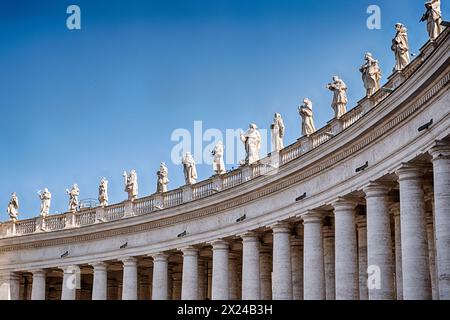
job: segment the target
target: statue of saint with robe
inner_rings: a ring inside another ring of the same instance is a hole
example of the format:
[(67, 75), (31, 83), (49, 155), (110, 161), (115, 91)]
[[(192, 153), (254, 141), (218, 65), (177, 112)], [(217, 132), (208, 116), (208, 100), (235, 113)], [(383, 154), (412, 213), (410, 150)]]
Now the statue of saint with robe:
[(347, 92), (347, 87), (343, 80), (338, 77), (339, 76), (334, 76), (333, 78), (333, 82), (328, 84), (327, 87), (330, 91), (333, 91), (333, 98), (332, 107), (335, 113), (335, 118), (339, 119), (340, 118), (346, 113), (347, 97), (346, 90)]
[(241, 140), (245, 146), (246, 155), (245, 164), (252, 164), (259, 161), (259, 155), (261, 144), (261, 136), (256, 124), (250, 124), (248, 129), (246, 133), (240, 135)]
[(190, 152), (187, 152), (184, 157), (182, 161), (184, 168), (184, 172), (186, 185), (191, 185), (196, 183), (197, 177), (197, 172), (195, 162), (193, 157)]
[(398, 22), (395, 26), (397, 32), (394, 39), (392, 40), (392, 44), (391, 48), (395, 55), (396, 64), (393, 71), (402, 71), (410, 62), (409, 44), (408, 39), (407, 30), (405, 26)]
[(69, 196), (69, 211), (72, 212), (76, 212), (78, 208), (79, 202), (79, 198), (80, 190), (77, 184), (74, 184), (71, 190), (66, 189), (66, 192)]
[(129, 201), (133, 201), (137, 198), (138, 192), (138, 187), (137, 174), (135, 170), (133, 168), (128, 175), (126, 171), (125, 170), (123, 174), (125, 187), (125, 192), (127, 192)]
[(222, 142), (223, 141), (219, 141), (215, 146), (214, 150), (211, 153), (213, 157), (213, 171), (217, 174), (222, 174), (226, 173), (225, 166), (223, 158), (224, 150), (224, 146)]
[(41, 201), (40, 214), (43, 218), (48, 217), (51, 204), (51, 199), (52, 195), (51, 194), (47, 188), (45, 188), (44, 191), (38, 191), (38, 194)]
[(274, 120), (271, 126), (272, 140), (272, 147), (275, 152), (279, 152), (280, 150), (284, 148), (283, 137), (284, 139), (285, 129), (284, 122), (280, 114), (279, 113), (275, 113)]
[(440, 4), (440, 0), (432, 0), (425, 3), (426, 11), (421, 20), (427, 22), (427, 29), (429, 36), (430, 40), (433, 41), (440, 35), (443, 30), (443, 26), (441, 24), (442, 20), (442, 16)]
[(108, 205), (108, 180), (104, 177), (103, 177), (100, 182), (98, 190), (99, 194), (98, 196), (99, 204), (103, 207), (104, 207)]
[(12, 192), (11, 198), (8, 205), (7, 210), (8, 215), (9, 213), (10, 220), (15, 221), (17, 220), (19, 212), (18, 213), (19, 205), (19, 201), (17, 196), (15, 192), (13, 194)]
[(316, 130), (314, 123), (313, 116), (313, 106), (311, 101), (307, 98), (306, 97), (303, 101), (304, 104), (299, 106), (298, 109), (300, 115), (302, 119), (302, 135), (307, 136), (309, 136), (315, 132)]
[(160, 193), (167, 192), (168, 190), (168, 185), (169, 181), (168, 176), (168, 168), (167, 168), (165, 163), (163, 162), (161, 162), (159, 171), (157, 173), (158, 180), (157, 181), (157, 192)]
[(362, 77), (367, 97), (371, 97), (376, 91), (380, 89), (381, 71), (380, 66), (379, 68), (378, 60), (374, 59), (371, 53), (366, 53), (365, 58), (365, 62), (360, 69), (361, 74), (362, 72)]

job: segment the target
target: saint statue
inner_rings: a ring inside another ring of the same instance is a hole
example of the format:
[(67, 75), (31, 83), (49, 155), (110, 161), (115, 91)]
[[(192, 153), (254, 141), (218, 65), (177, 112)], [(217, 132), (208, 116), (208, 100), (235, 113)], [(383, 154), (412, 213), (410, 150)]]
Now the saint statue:
[(327, 88), (334, 93), (333, 98), (332, 107), (335, 113), (335, 118), (339, 119), (341, 117), (346, 113), (347, 97), (346, 90), (347, 92), (347, 87), (343, 80), (338, 77), (339, 76), (334, 76), (332, 80), (333, 80), (333, 82), (328, 84)]
[(51, 199), (52, 195), (51, 194), (47, 188), (45, 188), (44, 191), (38, 191), (38, 194), (41, 201), (40, 214), (40, 216), (44, 217), (44, 218), (48, 216), (49, 214), (50, 207), (51, 203)]
[(299, 113), (302, 118), (302, 135), (306, 136), (310, 136), (312, 134), (316, 131), (316, 129), (314, 125), (313, 114), (313, 106), (311, 101), (307, 98), (306, 97), (303, 101), (304, 104), (299, 106), (298, 109)]
[(80, 190), (77, 184), (74, 184), (71, 190), (66, 189), (66, 192), (69, 196), (69, 211), (72, 212), (76, 212), (79, 204), (79, 199), (78, 199), (80, 192)]
[(98, 201), (99, 199), (99, 204), (103, 207), (107, 206), (108, 204), (108, 180), (104, 177), (103, 177), (100, 182), (98, 190), (99, 190)]
[(284, 138), (285, 129), (284, 122), (280, 114), (279, 113), (275, 113), (274, 120), (271, 126), (272, 140), (272, 147), (275, 152), (279, 152), (280, 150), (284, 148), (283, 138)]
[(395, 55), (396, 64), (393, 71), (402, 71), (410, 62), (409, 46), (408, 39), (407, 30), (405, 26), (398, 22), (395, 26), (397, 32), (394, 39), (392, 40), (392, 44), (391, 48)]
[(123, 174), (125, 187), (125, 192), (127, 192), (129, 201), (133, 201), (137, 198), (138, 192), (138, 187), (137, 174), (135, 170), (133, 168), (128, 175), (126, 171), (125, 170)]
[(378, 60), (374, 59), (371, 53), (366, 53), (365, 58), (365, 62), (360, 69), (361, 74), (362, 72), (362, 77), (367, 97), (371, 97), (376, 91), (380, 89), (381, 71), (380, 66), (379, 68)]
[(168, 176), (168, 168), (167, 168), (165, 163), (163, 162), (161, 162), (159, 171), (157, 173), (158, 180), (157, 181), (157, 191), (158, 193), (167, 192), (168, 190), (168, 185), (169, 181)]
[(440, 0), (432, 0), (425, 3), (426, 11), (420, 21), (427, 21), (427, 30), (431, 41), (434, 41), (441, 33), (443, 29), (443, 25), (441, 27), (442, 17), (440, 5)]
[(211, 153), (213, 157), (213, 169), (216, 175), (217, 174), (222, 174), (226, 173), (225, 166), (223, 158), (224, 151), (224, 147), (222, 141), (218, 141), (214, 149)]
[(9, 213), (10, 220), (15, 221), (17, 220), (19, 212), (18, 213), (19, 205), (19, 201), (17, 196), (15, 192), (13, 194), (12, 192), (11, 198), (8, 205), (7, 210), (8, 215)]
[(261, 136), (256, 124), (250, 124), (248, 129), (246, 133), (240, 135), (241, 140), (245, 145), (246, 155), (245, 164), (252, 164), (259, 161), (259, 153), (261, 145)]
[(187, 185), (195, 184), (197, 179), (197, 174), (195, 162), (193, 157), (190, 152), (187, 152), (184, 157), (182, 161), (184, 168), (184, 172), (186, 184)]

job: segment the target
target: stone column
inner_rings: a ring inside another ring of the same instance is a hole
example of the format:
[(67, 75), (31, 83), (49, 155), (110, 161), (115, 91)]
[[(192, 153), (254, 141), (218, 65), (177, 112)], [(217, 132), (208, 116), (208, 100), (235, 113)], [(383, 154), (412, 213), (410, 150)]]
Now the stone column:
[(356, 220), (357, 225), (358, 245), (358, 262), (359, 284), (359, 300), (368, 300), (367, 275), (367, 227), (366, 220), (365, 216), (358, 216)]
[(168, 259), (169, 255), (164, 253), (159, 253), (152, 255), (153, 261), (153, 268), (152, 291), (152, 300), (168, 300), (169, 296), (168, 295)]
[(78, 266), (68, 266), (66, 267), (62, 267), (63, 273), (63, 280), (62, 285), (61, 300), (76, 300), (76, 289), (79, 288), (80, 274), (81, 276), (80, 270)]
[(429, 257), (430, 279), (431, 280), (432, 298), (434, 300), (439, 300), (439, 295), (437, 285), (436, 271), (435, 254), (435, 249), (434, 230), (432, 212), (430, 212), (426, 219), (427, 229), (427, 237)]
[(304, 300), (325, 300), (325, 286), (324, 263), (323, 241), (322, 236), (322, 213), (320, 212), (312, 211), (302, 216), (304, 227), (304, 277), (303, 275), (304, 283)]
[(107, 291), (107, 300), (118, 300), (118, 289), (117, 280), (115, 279), (110, 279), (108, 280)]
[(292, 277), (291, 254), (291, 245), (290, 243), (291, 231), (288, 223), (281, 222), (272, 226), (273, 234), (273, 257), (272, 294), (273, 300), (292, 300), (293, 296), (292, 289)]
[(228, 268), (229, 250), (229, 245), (226, 241), (222, 240), (217, 240), (212, 242), (213, 259), (212, 290), (212, 300), (229, 300), (229, 272)]
[(357, 300), (359, 297), (359, 289), (357, 255), (356, 222), (355, 211), (356, 203), (343, 199), (341, 199), (334, 203), (333, 202), (335, 222), (335, 268), (336, 300)]
[(19, 275), (13, 272), (7, 272), (6, 274), (2, 275), (0, 275), (0, 300), (19, 300), (20, 296), (19, 294), (20, 290), (20, 279)]
[(402, 269), (402, 262), (401, 239), (401, 234), (400, 211), (400, 203), (394, 203), (391, 207), (391, 211), (394, 217), (394, 223), (395, 245), (395, 266), (396, 300), (403, 300), (403, 292)]
[(260, 253), (260, 280), (261, 300), (272, 300), (272, 256), (269, 248), (261, 248)]
[[(198, 271), (199, 275), (199, 288), (198, 299), (201, 300), (206, 300), (207, 296), (207, 261), (200, 258), (199, 263)], [(228, 266), (228, 262), (227, 260), (227, 264)]]
[(182, 248), (181, 250), (183, 254), (183, 261), (182, 284), (182, 291), (181, 300), (198, 300), (198, 249), (192, 247)]
[(133, 257), (128, 257), (122, 260), (123, 264), (123, 273), (122, 296), (122, 300), (137, 300), (137, 292), (138, 294), (137, 285), (137, 259)]
[(260, 257), (259, 253), (260, 247), (260, 242), (257, 234), (253, 232), (249, 232), (241, 236), (243, 243), (243, 255), (242, 278), (242, 300), (261, 300), (260, 274)]
[(236, 254), (230, 254), (229, 261), (228, 260), (229, 266), (229, 299), (232, 300), (238, 300), (239, 298), (240, 287), (239, 284), (238, 263), (238, 258)]
[(421, 168), (409, 165), (405, 165), (397, 171), (400, 187), (400, 207), (402, 260), (403, 286), (403, 295), (405, 300), (424, 300), (431, 299), (431, 288), (428, 249), (425, 215), (425, 205), (422, 181), (423, 172)]
[(324, 259), (325, 285), (325, 294), (326, 300), (335, 300), (335, 239), (334, 230), (330, 218), (325, 220), (329, 220), (329, 224), (322, 226), (323, 237)]
[[(293, 236), (291, 239), (291, 253), (292, 275), (293, 297), (293, 300), (303, 300), (303, 239), (299, 237)], [(302, 234), (299, 235), (302, 236)]]
[(31, 271), (33, 275), (32, 286), (31, 300), (45, 300), (46, 292), (46, 272), (42, 269), (37, 269), (39, 270), (35, 270)]
[(171, 299), (174, 300), (181, 300), (181, 292), (182, 284), (182, 272), (175, 272), (173, 270), (171, 275), (172, 281), (172, 286)]
[(389, 189), (384, 185), (377, 183), (371, 183), (363, 189), (366, 195), (367, 215), (367, 235), (368, 291), (370, 300), (392, 300), (394, 297), (394, 283), (393, 254), (391, 234), (388, 193)]
[(449, 248), (450, 244), (450, 159), (450, 141), (440, 141), (431, 149), (430, 153), (433, 157), (434, 191), (434, 204), (435, 240), (436, 258), (438, 286), (439, 296), (440, 300), (450, 300), (450, 252)]
[(93, 279), (92, 300), (106, 300), (107, 298), (107, 264), (103, 262), (93, 263), (92, 266), (94, 269)]

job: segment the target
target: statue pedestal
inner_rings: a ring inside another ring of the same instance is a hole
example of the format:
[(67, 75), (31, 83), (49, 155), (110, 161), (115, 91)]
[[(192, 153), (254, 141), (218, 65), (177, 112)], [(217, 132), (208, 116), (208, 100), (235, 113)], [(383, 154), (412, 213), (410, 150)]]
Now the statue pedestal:
[(129, 201), (125, 201), (124, 208), (124, 217), (131, 217), (135, 215), (134, 212), (134, 205), (133, 201), (131, 201), (127, 200)]
[(182, 191), (183, 203), (184, 203), (192, 201), (193, 197), (192, 187), (189, 185), (187, 185), (182, 187)]
[(75, 224), (75, 212), (69, 212), (67, 213), (66, 214), (66, 218), (65, 229), (75, 228), (73, 227), (77, 226)]
[(242, 181), (245, 182), (251, 180), (253, 176), (253, 171), (251, 166), (249, 165), (245, 165), (241, 167), (242, 175)]
[(222, 175), (216, 175), (212, 177), (213, 183), (213, 191), (218, 192), (222, 190), (223, 188), (223, 180), (221, 176)]
[(98, 223), (105, 222), (105, 208), (101, 206), (96, 208), (96, 218), (95, 223)]

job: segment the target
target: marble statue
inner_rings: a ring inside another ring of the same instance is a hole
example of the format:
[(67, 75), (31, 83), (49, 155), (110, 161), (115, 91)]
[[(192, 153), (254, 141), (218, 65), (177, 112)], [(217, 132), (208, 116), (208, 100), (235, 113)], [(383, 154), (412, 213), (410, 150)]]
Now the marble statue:
[(74, 184), (71, 190), (66, 189), (66, 192), (69, 196), (69, 211), (72, 212), (76, 212), (79, 205), (79, 198), (80, 190), (77, 184)]
[(215, 146), (214, 150), (212, 151), (213, 161), (213, 169), (216, 175), (217, 174), (222, 174), (226, 173), (225, 166), (223, 158), (224, 150), (224, 146), (221, 140)]
[(168, 168), (167, 168), (165, 163), (163, 162), (161, 162), (159, 171), (157, 173), (158, 180), (157, 181), (157, 191), (158, 193), (167, 192), (168, 190), (168, 185), (169, 181), (168, 176)]
[(280, 114), (279, 113), (275, 113), (274, 118), (274, 120), (271, 126), (272, 140), (272, 147), (275, 152), (279, 152), (280, 150), (284, 148), (283, 138), (284, 138), (285, 129), (284, 122)]
[(129, 201), (133, 201), (137, 198), (138, 192), (138, 187), (137, 174), (135, 170), (133, 168), (128, 175), (126, 171), (125, 170), (123, 174), (125, 187), (125, 192), (127, 192)]
[(333, 82), (328, 84), (327, 88), (334, 93), (333, 98), (332, 107), (335, 113), (335, 118), (339, 119), (341, 117), (346, 113), (347, 97), (346, 90), (347, 92), (347, 87), (343, 80), (338, 77), (339, 76), (334, 76), (332, 80), (333, 80)]
[(184, 168), (184, 173), (186, 184), (187, 185), (195, 184), (197, 179), (197, 174), (195, 162), (193, 157), (190, 152), (187, 152), (184, 157), (182, 161)]
[(246, 133), (240, 135), (241, 140), (245, 145), (246, 155), (245, 164), (252, 164), (259, 161), (259, 155), (261, 144), (261, 135), (256, 124), (250, 124), (248, 129)]
[(440, 5), (440, 0), (432, 0), (425, 3), (426, 11), (421, 20), (427, 22), (427, 29), (429, 36), (430, 40), (433, 41), (439, 36), (443, 29), (443, 25), (441, 27), (442, 17)]
[(45, 188), (44, 191), (38, 191), (38, 194), (41, 201), (40, 214), (43, 217), (47, 217), (49, 214), (50, 207), (51, 203), (51, 199), (52, 195), (51, 194), (47, 188)]
[(316, 130), (314, 123), (313, 116), (313, 106), (311, 101), (307, 98), (306, 97), (303, 101), (303, 105), (300, 105), (298, 108), (299, 113), (302, 118), (302, 135), (307, 136), (309, 136), (315, 132)]
[(100, 182), (99, 186), (98, 191), (99, 192), (98, 199), (100, 206), (104, 207), (108, 205), (108, 180), (104, 177), (103, 177)]
[(374, 59), (371, 53), (366, 53), (365, 58), (365, 63), (361, 66), (360, 71), (362, 73), (362, 77), (367, 97), (371, 97), (374, 93), (380, 89), (381, 71), (380, 66), (379, 68), (378, 60)]
[(405, 26), (398, 22), (395, 26), (396, 30), (396, 34), (394, 39), (392, 40), (392, 44), (391, 48), (395, 55), (396, 64), (393, 71), (402, 71), (410, 62), (409, 46), (408, 39), (407, 30)]
[(19, 211), (18, 213), (19, 205), (19, 201), (17, 196), (15, 192), (13, 194), (12, 192), (11, 198), (8, 205), (7, 209), (7, 213), (8, 213), (10, 218), (12, 221), (16, 221), (18, 217)]

